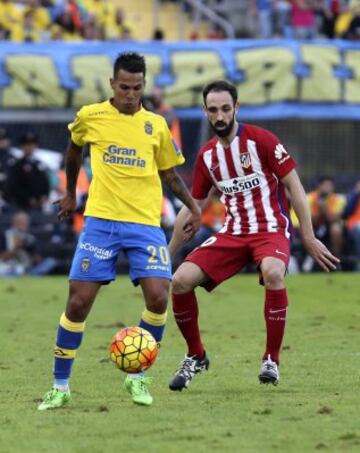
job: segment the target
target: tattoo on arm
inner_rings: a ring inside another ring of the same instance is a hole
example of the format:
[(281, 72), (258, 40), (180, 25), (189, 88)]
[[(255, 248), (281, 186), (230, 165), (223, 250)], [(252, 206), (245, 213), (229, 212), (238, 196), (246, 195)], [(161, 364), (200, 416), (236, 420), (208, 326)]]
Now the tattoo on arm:
[(175, 196), (184, 203), (187, 207), (191, 208), (193, 205), (193, 200), (187, 187), (182, 179), (177, 173), (175, 169), (171, 168), (171, 169), (160, 171), (159, 172), (161, 180), (165, 183)]

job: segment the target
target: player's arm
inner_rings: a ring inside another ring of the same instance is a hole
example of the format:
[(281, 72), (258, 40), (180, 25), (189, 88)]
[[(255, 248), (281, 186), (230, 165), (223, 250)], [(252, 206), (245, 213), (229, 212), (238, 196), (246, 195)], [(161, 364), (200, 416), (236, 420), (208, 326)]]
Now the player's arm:
[(59, 205), (58, 217), (60, 220), (67, 217), (76, 210), (76, 188), (77, 180), (80, 168), (82, 164), (82, 147), (77, 145), (71, 140), (66, 151), (65, 163), (66, 179), (67, 180), (66, 193), (64, 197), (54, 203)]
[(160, 170), (159, 173), (161, 179), (178, 199), (188, 208), (187, 215), (182, 228), (187, 241), (191, 239), (198, 230), (200, 226), (201, 211), (198, 205), (190, 193), (184, 182), (174, 168), (164, 170)]
[[(189, 212), (186, 206), (183, 206), (179, 212), (176, 219), (171, 239), (169, 245), (169, 249), (170, 255), (172, 259), (186, 241), (192, 238), (188, 238), (186, 234), (184, 234), (184, 225), (189, 214)], [(207, 198), (201, 199), (195, 199), (196, 202), (201, 210), (203, 211), (207, 206), (209, 204), (212, 197), (216, 191), (215, 187), (212, 187), (209, 192)]]
[(311, 221), (311, 217), (306, 195), (305, 191), (296, 170), (292, 169), (281, 181), (287, 189), (290, 195), (291, 203), (299, 220), (301, 234), (303, 243), (308, 252), (323, 269), (328, 272), (336, 269), (336, 264), (341, 261), (331, 253), (322, 242), (315, 237)]
[[(173, 258), (185, 242), (189, 241), (193, 236), (189, 236), (184, 228), (190, 213), (187, 207), (183, 206), (179, 212), (177, 216), (169, 245), (168, 247), (171, 258)], [(207, 198), (203, 200), (195, 200), (199, 207), (201, 210), (207, 202)]]

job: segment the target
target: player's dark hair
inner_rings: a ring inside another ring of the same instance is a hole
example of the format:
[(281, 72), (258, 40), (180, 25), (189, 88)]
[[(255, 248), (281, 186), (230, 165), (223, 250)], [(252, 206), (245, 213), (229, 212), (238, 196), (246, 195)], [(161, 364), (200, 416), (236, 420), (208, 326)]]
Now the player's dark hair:
[(122, 69), (130, 73), (143, 73), (145, 79), (146, 69), (145, 58), (141, 55), (137, 53), (133, 52), (125, 52), (120, 54), (119, 54), (114, 63), (113, 69), (113, 73), (114, 79), (120, 69)]
[(232, 84), (224, 80), (220, 80), (209, 83), (205, 86), (203, 90), (203, 98), (205, 106), (206, 104), (206, 99), (209, 93), (212, 92), (220, 92), (224, 91), (228, 92), (231, 96), (233, 100), (234, 106), (237, 102), (238, 96), (236, 87)]

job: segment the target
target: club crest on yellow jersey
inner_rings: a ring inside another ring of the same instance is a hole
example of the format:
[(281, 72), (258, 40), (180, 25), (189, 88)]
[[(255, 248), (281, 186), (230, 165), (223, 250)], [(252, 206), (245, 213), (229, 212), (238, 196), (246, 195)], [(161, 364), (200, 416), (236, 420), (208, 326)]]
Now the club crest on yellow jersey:
[(152, 135), (153, 131), (153, 126), (151, 122), (150, 121), (146, 121), (144, 127), (145, 133), (149, 135)]

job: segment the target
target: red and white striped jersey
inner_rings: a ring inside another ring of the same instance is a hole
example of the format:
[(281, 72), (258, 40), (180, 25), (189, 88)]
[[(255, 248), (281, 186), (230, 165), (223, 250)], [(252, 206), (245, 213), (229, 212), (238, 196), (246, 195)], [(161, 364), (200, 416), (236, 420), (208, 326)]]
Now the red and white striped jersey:
[(222, 193), (221, 200), (226, 208), (226, 220), (220, 232), (236, 235), (244, 235), (265, 232), (280, 232), (289, 237), (290, 233), (289, 229), (290, 225), (287, 200), (284, 187), (280, 180), (296, 167), (296, 163), (288, 153), (275, 135), (264, 129), (256, 126), (245, 124), (240, 124), (237, 134), (228, 148), (224, 148), (216, 136), (202, 147), (197, 157), (193, 178), (192, 194), (195, 199), (205, 199), (210, 189), (213, 185)]

